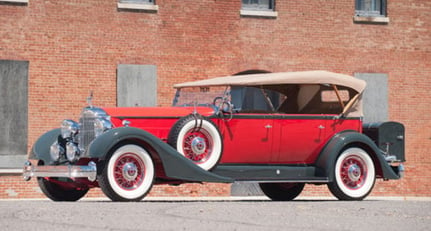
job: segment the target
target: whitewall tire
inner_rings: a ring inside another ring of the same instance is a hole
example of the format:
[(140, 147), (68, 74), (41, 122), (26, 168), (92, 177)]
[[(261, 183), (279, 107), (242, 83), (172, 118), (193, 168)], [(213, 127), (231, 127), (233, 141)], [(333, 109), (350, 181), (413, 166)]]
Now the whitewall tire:
[(367, 152), (360, 148), (353, 147), (345, 150), (339, 155), (335, 164), (334, 173), (334, 181), (329, 183), (328, 186), (333, 195), (342, 200), (362, 200), (370, 193), (374, 186), (376, 176), (374, 164), (372, 159)]
[(168, 143), (172, 145), (182, 155), (191, 160), (200, 167), (205, 170), (210, 170), (215, 167), (221, 157), (222, 149), (222, 140), (219, 131), (213, 122), (204, 118), (197, 118), (191, 115), (181, 119), (175, 124), (170, 133), (168, 139)]
[(126, 144), (118, 148), (113, 152), (103, 170), (102, 174), (99, 178), (99, 184), (103, 192), (113, 201), (140, 201), (151, 190), (155, 176), (155, 169), (153, 161), (149, 153), (143, 148), (134, 144)]

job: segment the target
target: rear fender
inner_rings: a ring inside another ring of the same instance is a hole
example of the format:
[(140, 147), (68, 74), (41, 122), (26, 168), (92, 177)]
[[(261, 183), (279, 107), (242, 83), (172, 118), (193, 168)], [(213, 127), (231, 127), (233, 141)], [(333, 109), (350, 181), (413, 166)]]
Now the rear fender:
[[(141, 129), (130, 127), (121, 127), (119, 128), (113, 129), (97, 137), (89, 146), (85, 155), (91, 158), (96, 158), (104, 160), (109, 152), (117, 145), (124, 142), (132, 142), (145, 143), (146, 146), (154, 150), (155, 155), (159, 158), (162, 163), (164, 171), (167, 177), (186, 181), (199, 182), (216, 182), (229, 183), (233, 182), (233, 179), (220, 176), (204, 170), (182, 155), (169, 145), (153, 135)], [(157, 158), (154, 155), (153, 158)]]
[(317, 172), (319, 176), (327, 176), (330, 182), (334, 180), (334, 173), (333, 169), (335, 165), (338, 156), (345, 148), (350, 147), (358, 147), (363, 149), (369, 153), (373, 160), (376, 167), (376, 174), (380, 176), (385, 179), (399, 179), (400, 177), (385, 160), (379, 149), (371, 139), (365, 135), (354, 131), (345, 131), (335, 135), (325, 146), (321, 152), (316, 162), (316, 167), (321, 170)]

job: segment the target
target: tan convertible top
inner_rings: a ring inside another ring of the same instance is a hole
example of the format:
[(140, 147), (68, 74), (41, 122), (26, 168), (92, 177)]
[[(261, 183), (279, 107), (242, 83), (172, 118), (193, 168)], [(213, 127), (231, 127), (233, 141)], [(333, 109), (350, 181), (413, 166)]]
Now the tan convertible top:
[[(312, 104), (310, 100), (317, 92), (318, 89), (312, 86), (317, 84), (326, 85), (333, 88), (341, 105), (342, 112), (341, 115), (348, 117), (358, 117), (363, 116), (362, 105), (362, 94), (366, 86), (366, 82), (348, 75), (324, 71), (303, 71), (301, 72), (291, 72), (269, 73), (252, 74), (242, 75), (227, 76), (195, 81), (182, 83), (174, 85), (174, 88), (180, 89), (186, 87), (200, 87), (223, 86), (263, 86), (268, 85), (272, 86), (279, 85), (296, 85), (300, 86), (296, 104), (301, 108), (305, 105), (310, 105), (314, 108), (319, 108), (319, 104)], [(346, 102), (342, 100), (337, 86), (340, 86), (351, 89), (357, 92)]]
[(174, 85), (174, 88), (193, 87), (218, 86), (224, 86), (228, 85), (237, 86), (252, 86), (286, 84), (326, 84), (344, 86), (355, 90), (356, 92), (361, 93), (365, 88), (366, 82), (348, 75), (324, 71), (304, 71), (302, 72), (291, 72), (269, 73), (239, 75), (220, 77), (196, 81), (182, 83)]

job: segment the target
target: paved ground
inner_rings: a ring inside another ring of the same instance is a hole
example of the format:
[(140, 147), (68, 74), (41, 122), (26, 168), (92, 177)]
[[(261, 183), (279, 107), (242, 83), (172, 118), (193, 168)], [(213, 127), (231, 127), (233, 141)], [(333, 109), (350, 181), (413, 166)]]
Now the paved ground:
[(431, 224), (431, 200), (392, 198), (373, 198), (359, 202), (343, 202), (330, 199), (303, 198), (299, 200), (288, 202), (274, 202), (260, 198), (150, 198), (138, 203), (115, 203), (102, 199), (87, 200), (71, 203), (61, 203), (44, 200), (6, 200), (0, 201), (0, 230), (7, 230), (150, 230), (316, 230), (407, 230), (430, 230)]

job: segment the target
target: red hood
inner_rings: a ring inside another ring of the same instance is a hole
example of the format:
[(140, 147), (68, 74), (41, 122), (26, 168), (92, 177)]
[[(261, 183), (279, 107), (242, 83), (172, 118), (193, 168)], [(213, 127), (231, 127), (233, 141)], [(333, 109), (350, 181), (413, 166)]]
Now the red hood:
[(192, 113), (196, 110), (200, 114), (204, 116), (210, 116), (214, 114), (214, 109), (210, 107), (151, 107), (116, 107), (114, 108), (102, 108), (109, 116), (116, 117), (180, 117), (188, 115)]

